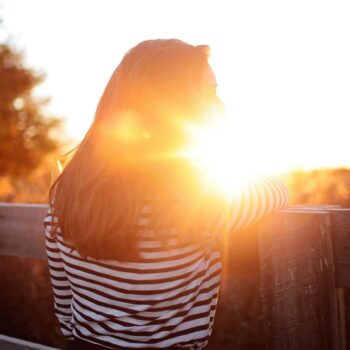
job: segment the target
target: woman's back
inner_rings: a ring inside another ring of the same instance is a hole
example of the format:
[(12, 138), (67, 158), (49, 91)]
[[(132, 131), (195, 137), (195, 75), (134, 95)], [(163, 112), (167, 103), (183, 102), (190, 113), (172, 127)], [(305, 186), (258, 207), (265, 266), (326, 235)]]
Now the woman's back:
[[(99, 260), (81, 257), (75, 249), (58, 234), (56, 240), (50, 237), (50, 225), (51, 217), (50, 213), (45, 220), (47, 229), (46, 240), (47, 251), (55, 295), (55, 310), (61, 324), (63, 334), (70, 339), (76, 337), (109, 347), (117, 346), (130, 348), (151, 347), (164, 348), (175, 344), (199, 349), (205, 346), (210, 336), (215, 313), (220, 281), (221, 261), (215, 240), (207, 238), (208, 243), (204, 249), (190, 242), (179, 243), (175, 238), (169, 240), (169, 245), (166, 251), (159, 240), (155, 240), (151, 233), (145, 235), (138, 245), (140, 256), (139, 261), (129, 262), (119, 262), (115, 260)], [(139, 225), (143, 225), (147, 218), (142, 218)]]
[[(152, 205), (144, 205), (139, 222), (140, 233), (138, 243), (139, 259), (133, 261), (101, 260), (81, 256), (75, 249), (73, 245), (62, 237), (58, 228), (56, 238), (52, 236), (52, 219), (57, 219), (50, 210), (45, 220), (47, 252), (55, 302), (55, 313), (59, 320), (63, 334), (69, 339), (77, 338), (107, 347), (136, 348), (166, 348), (171, 346), (184, 347), (188, 349), (201, 349), (205, 347), (211, 335), (219, 292), (221, 272), (221, 256), (218, 247), (218, 231), (213, 228), (199, 233), (204, 244), (197, 244), (191, 239), (180, 242), (176, 237), (176, 227), (169, 235), (169, 243), (167, 250), (154, 234), (151, 222)], [(233, 199), (230, 207), (220, 225), (226, 225), (228, 235), (257, 221), (276, 210), (287, 206), (288, 198), (286, 187), (277, 179), (262, 177), (242, 190), (241, 195)]]

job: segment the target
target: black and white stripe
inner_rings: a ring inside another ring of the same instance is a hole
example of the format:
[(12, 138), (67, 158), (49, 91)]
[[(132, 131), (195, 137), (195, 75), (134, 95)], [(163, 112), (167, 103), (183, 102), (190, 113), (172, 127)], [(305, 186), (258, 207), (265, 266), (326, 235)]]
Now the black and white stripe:
[[(54, 296), (54, 310), (60, 324), (63, 335), (69, 339), (76, 337), (109, 348), (118, 347), (140, 349), (148, 349), (163, 348), (176, 345), (180, 348), (191, 349), (203, 349), (207, 344), (212, 331), (220, 285), (221, 269), (221, 257), (216, 244), (214, 231), (205, 248), (199, 248), (193, 244), (180, 244), (172, 238), (170, 250), (165, 251), (159, 242), (152, 238), (152, 232), (139, 242), (141, 257), (140, 262), (119, 262), (115, 260), (99, 260), (81, 257), (71, 244), (63, 239), (59, 230), (56, 239), (51, 234), (51, 221), (56, 219), (50, 209), (44, 221), (46, 229), (45, 236), (47, 256)], [(228, 210), (217, 225), (226, 225), (231, 232), (241, 229), (278, 209), (286, 207), (288, 202), (288, 192), (280, 180), (269, 177), (261, 177), (242, 189), (241, 194), (232, 199)], [(151, 210), (149, 206), (145, 206), (140, 221), (140, 226), (149, 224), (147, 218)]]

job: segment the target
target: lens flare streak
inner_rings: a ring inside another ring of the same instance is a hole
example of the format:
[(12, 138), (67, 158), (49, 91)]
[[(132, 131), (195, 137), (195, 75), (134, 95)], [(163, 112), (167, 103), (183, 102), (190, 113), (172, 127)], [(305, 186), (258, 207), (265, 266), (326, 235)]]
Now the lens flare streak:
[(260, 173), (257, 167), (257, 162), (253, 162), (257, 152), (253, 154), (247, 145), (247, 141), (238, 127), (234, 125), (228, 118), (220, 121), (214, 119), (201, 125), (187, 125), (186, 128), (192, 142), (191, 146), (183, 152), (184, 156), (190, 159), (193, 165), (199, 168), (204, 181), (211, 187), (213, 187), (227, 195), (231, 196)]

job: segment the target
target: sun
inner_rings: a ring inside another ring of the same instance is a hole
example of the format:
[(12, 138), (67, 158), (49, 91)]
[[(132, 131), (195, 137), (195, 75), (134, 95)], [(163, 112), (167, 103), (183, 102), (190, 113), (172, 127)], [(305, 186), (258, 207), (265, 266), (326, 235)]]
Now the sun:
[(245, 134), (233, 120), (228, 117), (222, 117), (218, 118), (210, 118), (199, 125), (193, 124), (186, 124), (185, 128), (191, 139), (191, 145), (181, 153), (182, 155), (190, 159), (191, 163), (199, 169), (203, 180), (208, 186), (212, 187), (230, 197), (247, 185), (255, 178), (264, 173), (263, 169), (259, 168), (259, 163), (256, 159), (257, 153), (254, 145), (250, 145)]

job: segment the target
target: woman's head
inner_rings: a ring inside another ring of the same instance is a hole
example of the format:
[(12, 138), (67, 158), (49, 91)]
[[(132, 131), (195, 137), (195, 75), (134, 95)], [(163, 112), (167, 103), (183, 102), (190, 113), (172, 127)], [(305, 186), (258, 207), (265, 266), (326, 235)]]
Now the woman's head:
[(209, 105), (216, 97), (215, 89), (216, 85), (215, 77), (208, 62), (209, 52), (209, 47), (205, 45), (194, 46), (179, 40), (171, 39), (160, 39), (143, 41), (128, 51), (112, 75), (100, 100), (92, 128), (101, 131), (95, 133), (97, 138), (103, 141), (103, 149), (107, 151), (106, 143), (116, 144), (127, 149), (126, 156), (130, 162), (133, 155), (137, 162), (146, 157), (148, 161), (153, 157), (155, 160), (179, 149), (186, 143), (186, 135), (184, 124), (197, 121), (203, 116)]
[[(195, 46), (173, 39), (168, 40), (160, 39), (143, 41), (128, 51), (112, 75), (99, 101), (92, 125), (71, 159), (51, 188), (49, 200), (58, 214), (63, 235), (71, 239), (80, 254), (100, 258), (123, 258), (123, 253), (128, 249), (135, 247), (135, 238), (138, 215), (145, 200), (155, 196), (161, 199), (159, 207), (164, 215), (158, 215), (158, 223), (168, 221), (163, 219), (169, 214), (176, 218), (173, 193), (185, 190), (188, 196), (195, 187), (190, 171), (190, 166), (186, 160), (173, 157), (188, 143), (185, 124), (199, 122), (210, 108), (217, 103), (215, 76), (208, 63), (209, 47), (205, 45)], [(191, 205), (192, 210), (196, 210), (196, 205)]]

